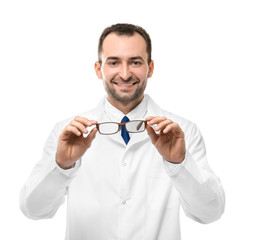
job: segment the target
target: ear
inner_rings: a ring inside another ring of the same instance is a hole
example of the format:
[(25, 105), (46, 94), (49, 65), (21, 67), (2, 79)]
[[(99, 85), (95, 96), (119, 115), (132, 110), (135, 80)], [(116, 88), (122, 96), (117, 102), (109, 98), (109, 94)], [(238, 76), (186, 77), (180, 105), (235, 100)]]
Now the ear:
[(154, 62), (152, 59), (149, 65), (149, 67), (148, 78), (152, 77), (154, 69)]
[(94, 66), (96, 74), (99, 79), (102, 79), (101, 65), (97, 60), (95, 63), (95, 66)]

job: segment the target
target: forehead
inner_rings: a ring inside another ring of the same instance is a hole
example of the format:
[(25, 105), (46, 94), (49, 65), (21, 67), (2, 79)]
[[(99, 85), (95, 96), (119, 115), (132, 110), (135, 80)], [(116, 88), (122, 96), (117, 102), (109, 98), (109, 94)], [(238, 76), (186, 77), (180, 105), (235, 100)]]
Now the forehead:
[(110, 33), (104, 40), (102, 48), (101, 56), (104, 60), (105, 59), (111, 56), (123, 58), (128, 58), (136, 56), (140, 56), (144, 58), (142, 59), (147, 59), (146, 43), (144, 39), (140, 34), (136, 33), (133, 33), (135, 34), (131, 36), (125, 35), (118, 35), (115, 33)]

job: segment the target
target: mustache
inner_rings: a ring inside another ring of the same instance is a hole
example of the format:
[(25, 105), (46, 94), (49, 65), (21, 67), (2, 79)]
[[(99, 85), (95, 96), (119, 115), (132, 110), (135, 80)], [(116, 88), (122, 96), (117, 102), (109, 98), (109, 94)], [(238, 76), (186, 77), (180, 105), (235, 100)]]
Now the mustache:
[(137, 78), (132, 76), (128, 77), (130, 78), (124, 79), (120, 77), (115, 78), (111, 79), (111, 81), (109, 82), (114, 83), (128, 83), (133, 82), (138, 83), (141, 81)]

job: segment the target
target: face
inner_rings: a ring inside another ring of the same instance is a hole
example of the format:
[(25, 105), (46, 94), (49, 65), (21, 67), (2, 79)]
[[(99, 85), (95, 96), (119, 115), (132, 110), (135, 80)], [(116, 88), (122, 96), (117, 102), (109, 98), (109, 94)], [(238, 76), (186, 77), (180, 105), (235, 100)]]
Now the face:
[(112, 103), (127, 103), (136, 101), (140, 101), (143, 97), (147, 82), (147, 79), (152, 76), (153, 70), (153, 61), (148, 65), (148, 55), (146, 51), (146, 42), (140, 34), (136, 33), (132, 36), (124, 36), (126, 35), (119, 36), (115, 33), (111, 33), (104, 39), (101, 57), (101, 64), (96, 61), (95, 68), (98, 77), (103, 80), (105, 88), (107, 92), (109, 101)]

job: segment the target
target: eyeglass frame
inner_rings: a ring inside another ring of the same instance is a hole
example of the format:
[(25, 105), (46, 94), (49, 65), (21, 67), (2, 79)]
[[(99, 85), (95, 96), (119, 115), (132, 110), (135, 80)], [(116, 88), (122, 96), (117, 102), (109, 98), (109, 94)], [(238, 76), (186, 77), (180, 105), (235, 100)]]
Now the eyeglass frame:
[[(101, 135), (112, 135), (118, 133), (120, 130), (121, 126), (125, 125), (128, 123), (130, 122), (134, 122), (138, 121), (144, 123), (145, 125), (145, 126), (144, 130), (137, 132), (128, 131), (126, 127), (126, 125), (125, 128), (128, 133), (140, 133), (145, 131), (147, 125), (147, 121), (145, 120), (131, 120), (133, 121), (123, 122), (125, 123), (110, 122), (106, 122), (96, 123), (96, 127)], [(118, 126), (118, 130), (116, 132), (112, 133), (101, 133), (99, 129), (99, 125), (103, 124), (107, 124), (105, 123), (110, 123), (117, 124)]]

